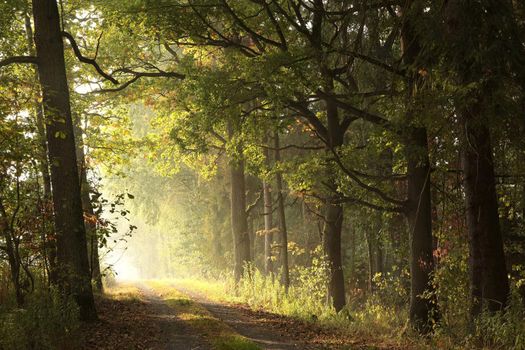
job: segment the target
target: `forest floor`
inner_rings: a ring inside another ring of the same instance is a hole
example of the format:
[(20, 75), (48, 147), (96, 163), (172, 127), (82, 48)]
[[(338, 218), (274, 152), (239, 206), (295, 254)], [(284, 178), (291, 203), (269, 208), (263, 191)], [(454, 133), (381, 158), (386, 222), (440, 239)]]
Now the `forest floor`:
[(96, 298), (100, 321), (83, 327), (83, 349), (146, 349), (203, 350), (255, 350), (262, 349), (277, 350), (352, 349), (380, 349), (391, 348), (358, 342), (342, 332), (288, 317), (251, 309), (244, 305), (215, 301), (200, 293), (188, 290), (185, 286), (163, 281), (144, 281), (117, 285), (107, 290), (105, 295)]

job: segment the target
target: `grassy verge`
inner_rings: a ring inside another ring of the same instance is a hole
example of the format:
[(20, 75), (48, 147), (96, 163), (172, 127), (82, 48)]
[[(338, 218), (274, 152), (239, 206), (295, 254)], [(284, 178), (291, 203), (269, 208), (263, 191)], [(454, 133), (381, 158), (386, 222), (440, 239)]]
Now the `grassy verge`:
[(260, 350), (260, 347), (248, 339), (238, 334), (230, 327), (212, 315), (203, 307), (197, 303), (193, 302), (189, 297), (176, 290), (166, 281), (148, 281), (147, 285), (151, 288), (172, 308), (176, 311), (179, 318), (189, 324), (195, 331), (203, 336), (212, 346), (214, 350)]
[(326, 305), (326, 301), (312, 284), (302, 282), (296, 286), (291, 286), (287, 295), (281, 286), (255, 271), (249, 279), (241, 280), (236, 289), (230, 279), (215, 280), (181, 279), (171, 282), (178, 287), (198, 293), (211, 300), (221, 302), (242, 303), (256, 310), (262, 310), (316, 324), (330, 330), (341, 332), (346, 339), (359, 344), (358, 348), (385, 349), (462, 349), (525, 349), (525, 327), (523, 307), (518, 297), (511, 298), (511, 302), (505, 313), (483, 314), (476, 320), (473, 331), (457, 320), (453, 324), (444, 321), (436, 325), (434, 333), (426, 337), (418, 334), (408, 325), (407, 307), (400, 307), (398, 303), (386, 303), (376, 295), (363, 299), (350, 298), (346, 308), (338, 313)]
[(217, 302), (240, 303), (247, 305), (251, 308), (289, 317), (317, 325), (338, 334), (342, 334), (349, 342), (361, 344), (370, 344), (371, 349), (409, 349), (432, 348), (425, 345), (425, 341), (412, 334), (406, 323), (407, 316), (405, 312), (387, 308), (376, 302), (369, 301), (355, 308), (348, 308), (337, 314), (331, 307), (326, 305), (326, 300), (320, 296), (325, 291), (318, 291), (308, 286), (291, 287), (287, 295), (279, 284), (255, 273), (250, 281), (242, 281), (236, 289), (233, 282), (227, 279), (218, 281), (193, 279), (178, 279), (171, 282), (182, 289), (191, 290)]
[(125, 283), (120, 283), (111, 287), (106, 287), (104, 291), (104, 297), (115, 300), (124, 301), (124, 300), (137, 301), (143, 300), (143, 297), (139, 289), (135, 286), (131, 284)]

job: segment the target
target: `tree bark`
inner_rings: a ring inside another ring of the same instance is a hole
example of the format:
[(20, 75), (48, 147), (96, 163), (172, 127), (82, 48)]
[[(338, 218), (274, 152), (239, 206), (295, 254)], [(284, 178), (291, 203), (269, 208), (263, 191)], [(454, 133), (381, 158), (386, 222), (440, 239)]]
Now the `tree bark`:
[(472, 315), (475, 316), (480, 313), (482, 306), (486, 305), (489, 311), (498, 311), (504, 309), (510, 292), (499, 220), (497, 196), (496, 192), (491, 140), (488, 128), (474, 119), (479, 116), (478, 112), (482, 112), (474, 105), (471, 109), (462, 113), (465, 141), (462, 148), (462, 166), (464, 174), (464, 182), (470, 253), (471, 279)]
[[(229, 160), (230, 174), (230, 197), (231, 219), (231, 225), (233, 238), (234, 258), (234, 278), (237, 283), (244, 275), (246, 264), (251, 262), (250, 247), (250, 237), (249, 237), (246, 207), (246, 181), (244, 167), (244, 161), (241, 149), (237, 149), (237, 154)], [(228, 133), (230, 140), (234, 138), (235, 128), (233, 122), (229, 121), (227, 125)]]
[(325, 222), (323, 232), (323, 245), (324, 251), (327, 256), (330, 266), (329, 296), (332, 300), (333, 305), (336, 311), (340, 311), (345, 305), (345, 291), (341, 252), (341, 234), (343, 219), (343, 209), (342, 205), (328, 202), (325, 208)]
[(15, 292), (16, 301), (18, 306), (23, 307), (25, 300), (20, 283), (20, 275), (21, 263), (14, 240), (12, 229), (4, 206), (2, 197), (0, 197), (0, 232), (5, 240), (5, 250), (11, 274), (11, 279)]
[(84, 224), (74, 136), (69, 94), (66, 74), (63, 43), (60, 26), (60, 20), (56, 0), (32, 0), (35, 25), (35, 41), (38, 60), (38, 68), (43, 97), (44, 114), (46, 122), (46, 127), (55, 219), (55, 230), (57, 238), (57, 260), (59, 271), (59, 287), (63, 293), (73, 296), (79, 306), (81, 320), (93, 320), (97, 318), (93, 297), (87, 252), (86, 235)]
[[(485, 304), (489, 311), (502, 311), (507, 304), (510, 291), (499, 217), (490, 129), (488, 123), (494, 112), (495, 91), (502, 89), (493, 73), (506, 69), (508, 63), (504, 50), (498, 55), (487, 51), (487, 47), (501, 49), (513, 44), (507, 23), (512, 23), (512, 5), (506, 1), (490, 1), (481, 3), (450, 0), (444, 9), (447, 28), (447, 39), (455, 49), (452, 66), (459, 86), (475, 85), (480, 87), (457, 101), (457, 109), (461, 125), (462, 140), (461, 153), (470, 255), (471, 293), (472, 304), (471, 309), (472, 316), (478, 315)], [(483, 14), (474, 20), (468, 17), (473, 10)], [(477, 40), (465, 49), (463, 44), (466, 40)], [(478, 32), (487, 32), (481, 37)], [(466, 61), (463, 57), (472, 57)]]
[[(35, 113), (35, 124), (37, 128), (38, 142), (40, 152), (38, 161), (43, 183), (43, 191), (42, 209), (43, 213), (41, 239), (42, 239), (43, 253), (50, 283), (57, 283), (56, 268), (56, 248), (55, 241), (49, 237), (54, 235), (52, 228), (48, 226), (48, 219), (53, 216), (52, 210), (50, 209), (52, 192), (51, 185), (51, 180), (49, 170), (48, 154), (46, 136), (44, 121), (44, 113), (42, 103), (35, 99), (34, 103)], [(26, 11), (25, 16), (25, 26), (28, 45), (30, 56), (36, 56), (34, 45), (33, 32), (29, 15)], [(35, 70), (35, 81), (39, 80), (38, 70)], [(38, 94), (41, 95), (41, 89)]]
[(374, 244), (371, 235), (373, 234), (370, 232), (366, 232), (365, 235), (367, 247), (368, 269), (368, 275), (367, 286), (368, 292), (372, 293), (373, 291), (373, 287), (374, 265)]
[(86, 229), (87, 247), (91, 278), (96, 291), (101, 292), (103, 291), (103, 287), (98, 246), (97, 225), (97, 217), (94, 211), (93, 204), (90, 197), (91, 189), (87, 176), (87, 166), (85, 156), (83, 137), (82, 134), (83, 134), (79, 118), (75, 118), (74, 125), (74, 130), (76, 141), (76, 151), (81, 189), (81, 197), (84, 214), (84, 221)]
[[(282, 283), (286, 291), (288, 290), (290, 282), (289, 275), (288, 250), (288, 237), (286, 221), (284, 197), (283, 194), (283, 181), (281, 171), (276, 171), (276, 185), (278, 200), (279, 229), (280, 237), (280, 252)], [(275, 160), (276, 165), (281, 161), (280, 150), (280, 140), (278, 130), (274, 134)]]
[(237, 283), (243, 277), (244, 273), (245, 264), (251, 262), (250, 251), (250, 241), (249, 237), (246, 210), (245, 178), (244, 169), (244, 161), (240, 160), (230, 160), (231, 188), (231, 220), (234, 248), (234, 276)]
[(431, 317), (437, 317), (435, 300), (433, 294), (434, 287), (431, 282), (431, 274), (434, 270), (432, 228), (432, 213), (430, 183), (430, 175), (431, 171), (429, 158), (427, 130), (416, 121), (414, 106), (417, 102), (416, 92), (423, 87), (421, 78), (415, 65), (421, 52), (421, 46), (411, 19), (420, 14), (418, 9), (413, 9), (414, 0), (406, 1), (403, 11), (404, 19), (401, 32), (401, 39), (403, 55), (403, 63), (407, 66), (410, 73), (407, 82), (408, 89), (406, 118), (407, 128), (405, 143), (408, 177), (406, 215), (409, 223), (410, 239), (410, 262), (411, 280), (410, 309), (409, 313), (411, 324), (423, 334), (431, 331)]
[(435, 315), (436, 304), (433, 297), (422, 296), (426, 293), (432, 293), (434, 288), (431, 282), (431, 274), (434, 270), (433, 251), (431, 209), (430, 176), (430, 164), (428, 156), (428, 148), (427, 133), (425, 128), (414, 128), (409, 137), (408, 149), (423, 154), (419, 157), (412, 153), (407, 153), (408, 192), (407, 215), (410, 233), (410, 260), (411, 282), (410, 305), (410, 319), (412, 324), (422, 332), (430, 331), (430, 318)]
[[(273, 274), (272, 247), (273, 239), (273, 235), (272, 231), (273, 227), (273, 202), (271, 190), (271, 185), (266, 179), (263, 183), (263, 194), (264, 208), (263, 212), (264, 218), (264, 264), (265, 274), (268, 275)], [(267, 166), (270, 166), (269, 152), (267, 148), (264, 148), (264, 154), (266, 161)]]
[[(332, 300), (333, 305), (336, 311), (340, 311), (346, 305), (345, 296), (345, 291), (344, 276), (342, 262), (341, 241), (343, 218), (344, 213), (343, 206), (339, 201), (340, 197), (338, 193), (332, 193), (327, 198), (325, 204), (325, 218), (323, 230), (323, 245), (324, 251), (328, 259), (330, 266), (329, 288), (328, 295)], [(326, 105), (328, 138), (329, 136), (327, 153), (337, 152), (337, 148), (342, 146), (344, 130), (340, 128), (338, 108), (332, 102), (327, 100)], [(326, 182), (330, 188), (337, 188), (335, 176), (329, 165), (326, 169)], [(326, 79), (327, 90), (331, 92), (333, 88), (333, 81)]]

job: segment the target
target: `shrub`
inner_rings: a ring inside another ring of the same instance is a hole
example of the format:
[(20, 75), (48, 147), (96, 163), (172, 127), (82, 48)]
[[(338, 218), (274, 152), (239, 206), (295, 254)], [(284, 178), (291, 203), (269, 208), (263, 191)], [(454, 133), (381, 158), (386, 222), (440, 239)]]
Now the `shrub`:
[(38, 291), (27, 300), (27, 305), (25, 309), (15, 309), (8, 311), (4, 311), (0, 316), (0, 349), (6, 350), (39, 349), (45, 350), (50, 349), (65, 349), (78, 348), (78, 331), (79, 327), (78, 314), (78, 308), (72, 300), (64, 300), (55, 291), (48, 292)]

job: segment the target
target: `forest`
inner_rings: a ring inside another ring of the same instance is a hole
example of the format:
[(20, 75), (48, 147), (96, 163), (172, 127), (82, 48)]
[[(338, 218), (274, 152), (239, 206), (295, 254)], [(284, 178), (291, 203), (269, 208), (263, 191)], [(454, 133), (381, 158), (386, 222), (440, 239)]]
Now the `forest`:
[(0, 349), (210, 349), (215, 350), (304, 349), (525, 349), (525, 1), (517, 0), (0, 0)]

